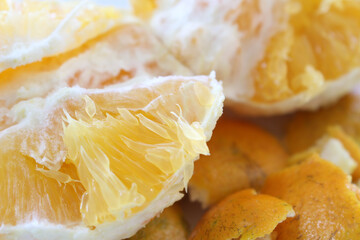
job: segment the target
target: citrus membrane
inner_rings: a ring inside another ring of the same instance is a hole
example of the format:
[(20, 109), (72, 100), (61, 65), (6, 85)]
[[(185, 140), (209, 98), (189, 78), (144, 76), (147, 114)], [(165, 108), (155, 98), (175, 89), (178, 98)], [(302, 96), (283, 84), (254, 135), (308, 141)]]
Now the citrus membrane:
[(293, 0), (278, 0), (194, 1), (187, 0), (175, 1), (134, 0), (133, 4), (135, 13), (149, 23), (157, 35), (174, 55), (196, 74), (206, 74), (215, 69), (220, 80), (224, 80), (224, 89), (227, 100), (227, 105), (240, 112), (251, 115), (270, 115), (291, 112), (297, 109), (316, 109), (323, 105), (333, 102), (351, 90), (360, 79), (360, 42), (359, 37), (360, 21), (360, 2), (356, 0), (343, 1), (339, 0), (332, 1), (322, 0), (309, 1)]
[(105, 239), (116, 239), (129, 237), (163, 209), (182, 197), (181, 191), (187, 184), (193, 170), (193, 162), (201, 154), (208, 154), (206, 143), (210, 138), (217, 119), (222, 114), (222, 103), (224, 99), (221, 86), (213, 77), (168, 77), (152, 79), (144, 82), (130, 81), (112, 88), (102, 89), (86, 89), (78, 87), (60, 89), (44, 98), (37, 98), (17, 103), (10, 111), (10, 117), (15, 121), (0, 132), (2, 168), (0, 170), (2, 195), (0, 207), (0, 234), (10, 239), (27, 235), (40, 239), (47, 239), (47, 233), (51, 232), (60, 239), (98, 239), (100, 235)]

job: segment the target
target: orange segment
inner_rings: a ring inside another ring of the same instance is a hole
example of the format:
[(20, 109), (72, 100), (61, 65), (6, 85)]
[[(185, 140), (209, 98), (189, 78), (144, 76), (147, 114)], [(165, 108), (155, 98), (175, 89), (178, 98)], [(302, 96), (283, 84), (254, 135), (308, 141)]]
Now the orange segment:
[[(14, 147), (21, 145), (21, 137), (14, 138), (1, 136), (0, 142), (2, 146), (8, 146), (8, 148), (1, 148), (0, 153), (0, 159), (1, 165), (0, 169), (1, 183), (0, 214), (0, 223), (6, 225), (17, 225), (37, 219), (46, 219), (51, 223), (65, 224), (69, 225), (76, 224), (81, 220), (81, 215), (79, 210), (81, 197), (85, 191), (84, 187), (78, 182), (61, 183), (55, 179), (49, 178), (36, 169), (43, 167), (37, 163), (30, 157), (22, 155), (20, 151)], [(61, 170), (67, 173), (65, 174), (76, 176), (76, 170), (72, 165), (64, 164)]]
[(270, 235), (278, 224), (283, 221), (288, 217), (292, 217), (294, 213), (291, 206), (285, 202), (276, 198), (267, 195), (257, 194), (253, 189), (248, 189), (232, 194), (213, 207), (204, 215), (191, 234), (189, 240), (207, 239), (218, 240), (237, 239), (246, 240), (253, 240)]
[(17, 102), (37, 97), (44, 97), (50, 92), (62, 87), (66, 87), (79, 86), (87, 88), (103, 88), (110, 85), (127, 81), (133, 78), (145, 78), (156, 76), (179, 75), (191, 75), (190, 71), (184, 67), (172, 56), (167, 51), (147, 27), (140, 23), (135, 22), (127, 23), (124, 21), (118, 23), (116, 28), (87, 42), (74, 50), (65, 52), (56, 56), (44, 58), (40, 61), (32, 63), (12, 69), (8, 69), (0, 74), (0, 106), (10, 107)]
[[(21, 1), (3, 1), (10, 4), (4, 10), (0, 12), (0, 31), (2, 35), (0, 42), (1, 47), (0, 52), (0, 72), (5, 70), (41, 60), (42, 58), (52, 56), (71, 50), (80, 46), (87, 41), (106, 32), (116, 26), (122, 17), (122, 13), (118, 10), (112, 7), (97, 6), (83, 2), (79, 2), (69, 1), (65, 2), (29, 0)], [(3, 7), (4, 3), (0, 3), (0, 11)]]
[(349, 177), (339, 168), (316, 155), (312, 155), (306, 162), (288, 168), (269, 177), (266, 181), (262, 192), (279, 198), (287, 202), (293, 206), (296, 216), (279, 224), (275, 231), (278, 233), (277, 239), (357, 239), (360, 233), (360, 203), (357, 197), (357, 193), (352, 190), (354, 186), (350, 182)]
[(129, 239), (127, 240), (164, 240), (168, 239), (177, 240), (186, 240), (188, 235), (188, 227), (182, 215), (181, 209), (176, 205), (165, 209), (163, 213), (158, 217), (154, 219), (149, 223), (148, 223), (144, 229), (142, 229)]
[(206, 0), (198, 1), (184, 0), (167, 3), (163, 1), (145, 0), (133, 0), (136, 14), (146, 19), (171, 52), (195, 73), (207, 74), (214, 69), (223, 82), (228, 105), (241, 112), (254, 115), (271, 115), (290, 112), (299, 109), (315, 109), (338, 99), (350, 91), (360, 79), (360, 2), (356, 0), (343, 1), (339, 0), (330, 1), (324, 0), (305, 1), (299, 0), (252, 0), (216, 1)]
[[(280, 100), (302, 91), (307, 91), (321, 88), (325, 80), (331, 81), (337, 79), (347, 73), (360, 66), (360, 40), (357, 33), (360, 28), (359, 18), (360, 4), (356, 1), (333, 1), (334, 3), (330, 4), (320, 0), (312, 1), (289, 1), (297, 5), (298, 10), (290, 17), (287, 30), (274, 36), (268, 47), (264, 60), (258, 66), (256, 73), (262, 76), (254, 81), (257, 89), (255, 97), (256, 101), (275, 101)], [(307, 73), (306, 77), (302, 78), (300, 77)], [(262, 65), (266, 65), (265, 69)]]
[(51, 232), (61, 239), (97, 239), (101, 236), (107, 239), (129, 237), (163, 209), (182, 197), (181, 190), (186, 186), (193, 171), (193, 161), (201, 154), (209, 154), (205, 141), (209, 140), (217, 119), (221, 115), (223, 97), (220, 83), (211, 77), (173, 77), (150, 79), (141, 83), (131, 81), (110, 89), (63, 88), (43, 98), (38, 98), (20, 102), (8, 111), (10, 115), (15, 121), (0, 132), (1, 151), (0, 186), (1, 203), (0, 208), (0, 237), (2, 233), (8, 238), (25, 234), (37, 239), (45, 239), (46, 232)]
[(212, 140), (209, 142), (210, 156), (202, 156), (195, 164), (194, 174), (190, 182), (190, 196), (192, 200), (199, 200), (204, 207), (215, 203), (230, 194), (242, 189), (249, 188), (260, 189), (268, 174), (275, 172), (281, 169), (286, 165), (287, 155), (285, 151), (276, 138), (267, 132), (255, 125), (247, 122), (235, 120), (229, 118), (223, 117), (218, 123), (214, 132)]

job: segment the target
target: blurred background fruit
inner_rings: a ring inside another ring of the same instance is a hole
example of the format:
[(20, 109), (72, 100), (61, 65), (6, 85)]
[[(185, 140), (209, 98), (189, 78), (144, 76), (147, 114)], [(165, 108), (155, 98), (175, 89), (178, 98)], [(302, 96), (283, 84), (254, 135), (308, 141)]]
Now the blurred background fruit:
[[(292, 117), (288, 124), (285, 138), (285, 142), (288, 149), (291, 154), (299, 153), (314, 146), (323, 136), (327, 134), (329, 127), (334, 126), (338, 126), (342, 129), (343, 133), (333, 134), (333, 137), (342, 139), (341, 142), (350, 152), (351, 157), (359, 164), (359, 154), (358, 150), (360, 142), (360, 133), (359, 108), (358, 106), (360, 102), (359, 96), (356, 91), (342, 98), (338, 103), (315, 112), (298, 112)], [(354, 180), (357, 180), (360, 176), (360, 169), (358, 166), (353, 173)], [(354, 141), (357, 145), (356, 147), (353, 143), (349, 143)]]
[(223, 116), (218, 122), (214, 131), (212, 140), (208, 144), (211, 154), (210, 156), (203, 156), (195, 162), (194, 174), (189, 184), (190, 194), (190, 198), (201, 202), (204, 207), (214, 204), (230, 194), (243, 189), (252, 188), (260, 190), (265, 180), (268, 175), (281, 169), (286, 166), (288, 158), (287, 154), (277, 139), (266, 131), (254, 124), (234, 118)]
[(183, 217), (181, 208), (177, 205), (174, 205), (168, 208), (163, 211), (159, 217), (154, 218), (151, 222), (146, 225), (146, 227), (140, 230), (132, 237), (127, 240), (165, 240), (169, 239), (174, 240), (187, 240), (189, 228)]

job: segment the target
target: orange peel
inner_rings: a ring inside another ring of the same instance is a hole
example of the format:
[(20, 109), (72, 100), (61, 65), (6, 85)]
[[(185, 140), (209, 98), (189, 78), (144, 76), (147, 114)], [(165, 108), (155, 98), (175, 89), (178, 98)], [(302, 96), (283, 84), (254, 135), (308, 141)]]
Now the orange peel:
[(292, 166), (279, 172), (274, 174), (267, 179), (263, 188), (262, 193), (271, 195), (279, 198), (287, 202), (293, 206), (296, 216), (281, 223), (276, 229), (278, 240), (293, 239), (357, 239), (360, 233), (360, 202), (358, 198), (358, 190), (350, 181), (350, 177), (335, 165), (324, 160), (315, 154), (311, 156), (304, 162), (298, 165)]
[(218, 240), (238, 239), (245, 240), (254, 240), (271, 235), (276, 226), (287, 218), (294, 216), (294, 212), (291, 206), (285, 202), (276, 198), (266, 195), (256, 193), (255, 190), (247, 189), (233, 194), (224, 199), (216, 205), (215, 205), (204, 215), (191, 234), (188, 240), (203, 240), (207, 239)]
[(248, 122), (222, 117), (217, 124), (213, 134), (213, 138), (208, 144), (211, 154), (210, 156), (202, 156), (195, 163), (194, 174), (189, 184), (190, 196), (191, 200), (197, 200), (201, 202), (204, 207), (215, 203), (230, 194), (243, 189), (250, 188), (260, 189), (267, 176), (268, 175), (281, 169), (286, 165), (288, 156), (283, 148), (277, 139), (269, 133), (254, 124)]
[(356, 181), (359, 177), (360, 153), (360, 149), (359, 145), (355, 142), (353, 138), (346, 134), (340, 126), (332, 126), (327, 129), (326, 134), (315, 143), (315, 145), (304, 151), (295, 154), (290, 157), (289, 162), (290, 165), (306, 160), (307, 158), (315, 153), (319, 155), (320, 157), (333, 163), (342, 169), (346, 173), (352, 175)]
[(358, 119), (360, 115), (358, 104), (360, 103), (360, 99), (357, 93), (353, 93), (346, 96), (334, 105), (315, 112), (300, 112), (295, 114), (290, 121), (287, 127), (285, 139), (285, 143), (290, 153), (295, 155), (308, 150), (315, 146), (319, 140), (326, 136), (337, 139), (341, 142), (344, 147), (357, 164), (358, 166), (354, 171), (352, 175), (355, 181), (360, 178), (360, 153), (359, 149), (360, 139), (360, 122)]
[(360, 143), (360, 121), (358, 121), (360, 114), (360, 110), (358, 106), (360, 102), (360, 96), (355, 92), (344, 97), (338, 102), (333, 105), (314, 112), (298, 112), (292, 117), (287, 127), (285, 139), (286, 145), (290, 153), (296, 153), (305, 150), (315, 144), (316, 141), (322, 137), (330, 126), (337, 125), (342, 127), (345, 132), (355, 139), (356, 143)]

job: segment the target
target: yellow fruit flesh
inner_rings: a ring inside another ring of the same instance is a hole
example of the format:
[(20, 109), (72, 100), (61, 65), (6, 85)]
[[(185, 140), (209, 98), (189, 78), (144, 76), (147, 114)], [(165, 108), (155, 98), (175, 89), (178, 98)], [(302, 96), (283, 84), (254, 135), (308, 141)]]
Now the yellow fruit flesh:
[(0, 0), (0, 9), (1, 11), (6, 10), (8, 10), (8, 5), (6, 0)]
[[(49, 137), (61, 135), (67, 150), (67, 158), (58, 170), (57, 164), (46, 164), (29, 156), (40, 146), (35, 138), (34, 145), (28, 145), (31, 149), (22, 150), (23, 137), (34, 136), (43, 132), (36, 129), (23, 129), (19, 135), (16, 130), (17, 124), (4, 130), (0, 136), (2, 169), (0, 175), (3, 179), (0, 188), (1, 199), (0, 212), (0, 224), (17, 224), (34, 220), (71, 225), (82, 221), (91, 228), (106, 221), (126, 218), (144, 209), (158, 196), (160, 192), (173, 184), (175, 173), (184, 175), (184, 183), (188, 182), (193, 170), (193, 161), (199, 153), (208, 154), (204, 130), (200, 123), (214, 99), (208, 87), (201, 83), (190, 82), (189, 84), (164, 84), (164, 89), (170, 90), (170, 94), (156, 96), (162, 92), (146, 88), (131, 91), (125, 94), (113, 92), (103, 94), (83, 95), (83, 99), (70, 99), (48, 116), (55, 119), (50, 128), (45, 130)], [(187, 110), (188, 100), (198, 110), (195, 114)], [(181, 95), (185, 92), (191, 97), (184, 98), (174, 93), (176, 88)], [(57, 153), (48, 153), (50, 159), (55, 158)], [(61, 121), (61, 112), (65, 112), (64, 121)], [(45, 144), (54, 144), (49, 138)]]
[[(85, 52), (96, 48), (97, 44), (106, 41), (107, 39), (111, 39), (113, 34), (125, 35), (122, 37), (134, 38), (133, 44), (125, 47), (129, 48), (131, 47), (135, 49), (140, 48), (145, 48), (147, 43), (146, 40), (143, 42), (135, 40), (141, 38), (138, 35), (142, 28), (135, 24), (130, 24), (115, 28), (115, 29), (97, 37), (87, 42), (81, 46), (73, 50), (51, 57), (44, 58), (40, 61), (18, 67), (14, 69), (10, 68), (0, 73), (0, 93), (8, 94), (13, 91), (13, 95), (17, 95), (19, 90), (20, 89), (25, 86), (24, 88), (33, 87), (35, 79), (30, 76), (33, 74), (45, 74), (48, 72), (55, 71), (68, 61), (75, 58)], [(119, 73), (114, 77), (108, 77), (104, 76), (103, 81), (95, 81), (88, 77), (87, 82), (78, 81), (85, 68), (66, 79), (66, 82), (59, 82), (55, 83), (55, 86), (48, 86), (54, 88), (64, 85), (71, 87), (77, 85), (89, 88), (103, 88), (104, 86), (125, 81), (134, 77), (136, 72), (134, 69), (129, 69), (132, 71), (127, 71), (119, 66)], [(0, 107), (3, 106), (7, 107), (15, 104), (8, 99), (0, 99)], [(26, 96), (18, 96), (16, 102), (23, 100), (27, 100)], [(157, 71), (156, 66), (151, 67), (149, 66), (147, 71)], [(46, 94), (55, 89), (45, 89), (42, 93)], [(45, 95), (38, 95), (30, 97), (42, 97)], [(41, 81), (38, 85), (42, 85)], [(35, 95), (37, 91), (33, 91)]]
[(156, 0), (130, 0), (131, 3), (134, 10), (134, 14), (142, 18), (148, 18), (150, 17), (152, 12), (156, 7)]
[[(13, 92), (13, 96), (16, 96), (22, 87), (26, 89), (31, 86), (35, 88), (33, 92), (36, 94), (36, 89), (42, 87), (36, 86), (34, 87), (34, 83), (37, 79), (32, 78), (31, 74), (45, 74), (60, 68), (63, 64), (81, 54), (94, 48), (96, 44), (102, 41), (118, 30), (123, 31), (127, 31), (131, 29), (131, 26), (124, 26), (97, 37), (89, 41), (78, 48), (58, 55), (53, 57), (49, 57), (45, 58), (40, 61), (21, 66), (14, 69), (10, 68), (0, 73), (0, 92), (9, 95), (9, 92)], [(132, 73), (124, 71), (120, 71), (118, 75), (114, 78), (105, 78), (105, 80), (101, 82), (92, 81), (89, 77), (89, 82), (83, 83), (78, 80), (78, 77), (83, 73), (79, 71), (72, 76), (65, 80), (68, 82), (58, 82), (52, 86), (48, 86), (54, 88), (65, 84), (70, 87), (77, 85), (90, 88), (101, 88), (107, 85), (117, 82), (122, 82), (133, 77)], [(8, 107), (19, 101), (30, 99), (25, 96), (18, 96), (14, 102), (9, 99), (0, 98), (0, 107)], [(55, 89), (45, 89), (39, 92), (43, 94), (47, 94)], [(46, 95), (39, 95), (29, 97), (43, 97)], [(40, 82), (38, 83), (40, 86), (44, 83)], [(42, 86), (46, 86), (46, 83)]]
[[(0, 71), (15, 67), (40, 60), (44, 57), (53, 56), (80, 46), (85, 42), (111, 29), (118, 22), (121, 17), (121, 12), (112, 7), (90, 6), (84, 3), (72, 2), (40, 1), (26, 0), (18, 2), (7, 2), (11, 4), (0, 3), (0, 7), (7, 10), (0, 12), (0, 31), (2, 35), (0, 42), (1, 47), (0, 51), (1, 55)], [(61, 42), (59, 41), (60, 36)]]
[[(49, 222), (70, 225), (79, 221), (81, 217), (79, 210), (79, 203), (84, 190), (81, 184), (76, 182), (72, 182), (65, 184), (45, 176), (35, 169), (44, 167), (35, 162), (35, 160), (22, 154), (16, 149), (9, 150), (12, 146), (16, 146), (20, 143), (21, 134), (18, 139), (2, 138), (0, 142), (2, 147), (0, 151), (0, 174), (2, 181), (0, 189), (1, 194), (0, 203), (0, 223), (14, 225), (32, 221), (33, 220), (45, 220)], [(67, 174), (76, 178), (76, 170), (73, 165), (64, 164), (61, 170)]]
[(313, 1), (302, 1), (294, 0), (290, 2), (292, 7), (299, 10), (291, 15), (287, 28), (283, 31), (273, 36), (267, 48), (264, 58), (258, 65), (256, 70), (253, 75), (256, 89), (253, 100), (261, 102), (272, 102), (282, 100), (302, 91), (315, 91), (319, 89), (325, 80), (334, 80), (346, 74), (355, 68), (360, 66), (360, 37), (359, 33), (360, 27), (360, 2), (352, 0), (346, 1), (333, 1), (336, 3), (328, 6), (324, 1), (319, 0)]
[(75, 49), (53, 57), (49, 57), (45, 58), (40, 61), (6, 70), (0, 73), (0, 123), (2, 117), (6, 117), (6, 114), (2, 114), (1, 107), (8, 108), (21, 101), (37, 97), (44, 97), (55, 90), (64, 87), (80, 86), (86, 88), (103, 88), (113, 84), (124, 82), (136, 77), (163, 76), (180, 74), (185, 75), (189, 75), (190, 71), (185, 68), (174, 58), (170, 55), (147, 27), (142, 24), (133, 22), (131, 23), (124, 23), (110, 31), (95, 38)]
[[(196, 155), (197, 149), (206, 154), (207, 149), (201, 129), (194, 128), (181, 121), (177, 122), (160, 115), (156, 116), (150, 115), (146, 116), (145, 112), (131, 112), (125, 109), (119, 109), (119, 115), (115, 116), (108, 115), (103, 119), (89, 119), (90, 122), (79, 120), (68, 120), (69, 124), (64, 130), (64, 140), (68, 148), (69, 161), (75, 165), (78, 171), (79, 177), (87, 192), (82, 202), (81, 210), (89, 224), (95, 224), (103, 221), (102, 216), (108, 217), (113, 210), (135, 208), (135, 213), (145, 207), (144, 202), (149, 202), (155, 198), (164, 187), (164, 183), (182, 166), (189, 163)], [(184, 134), (181, 125), (197, 136), (200, 141), (194, 141), (185, 152), (181, 150), (187, 138)], [(88, 209), (94, 209), (91, 213)], [(98, 189), (102, 189), (100, 194)], [(127, 205), (130, 201), (131, 205)]]

